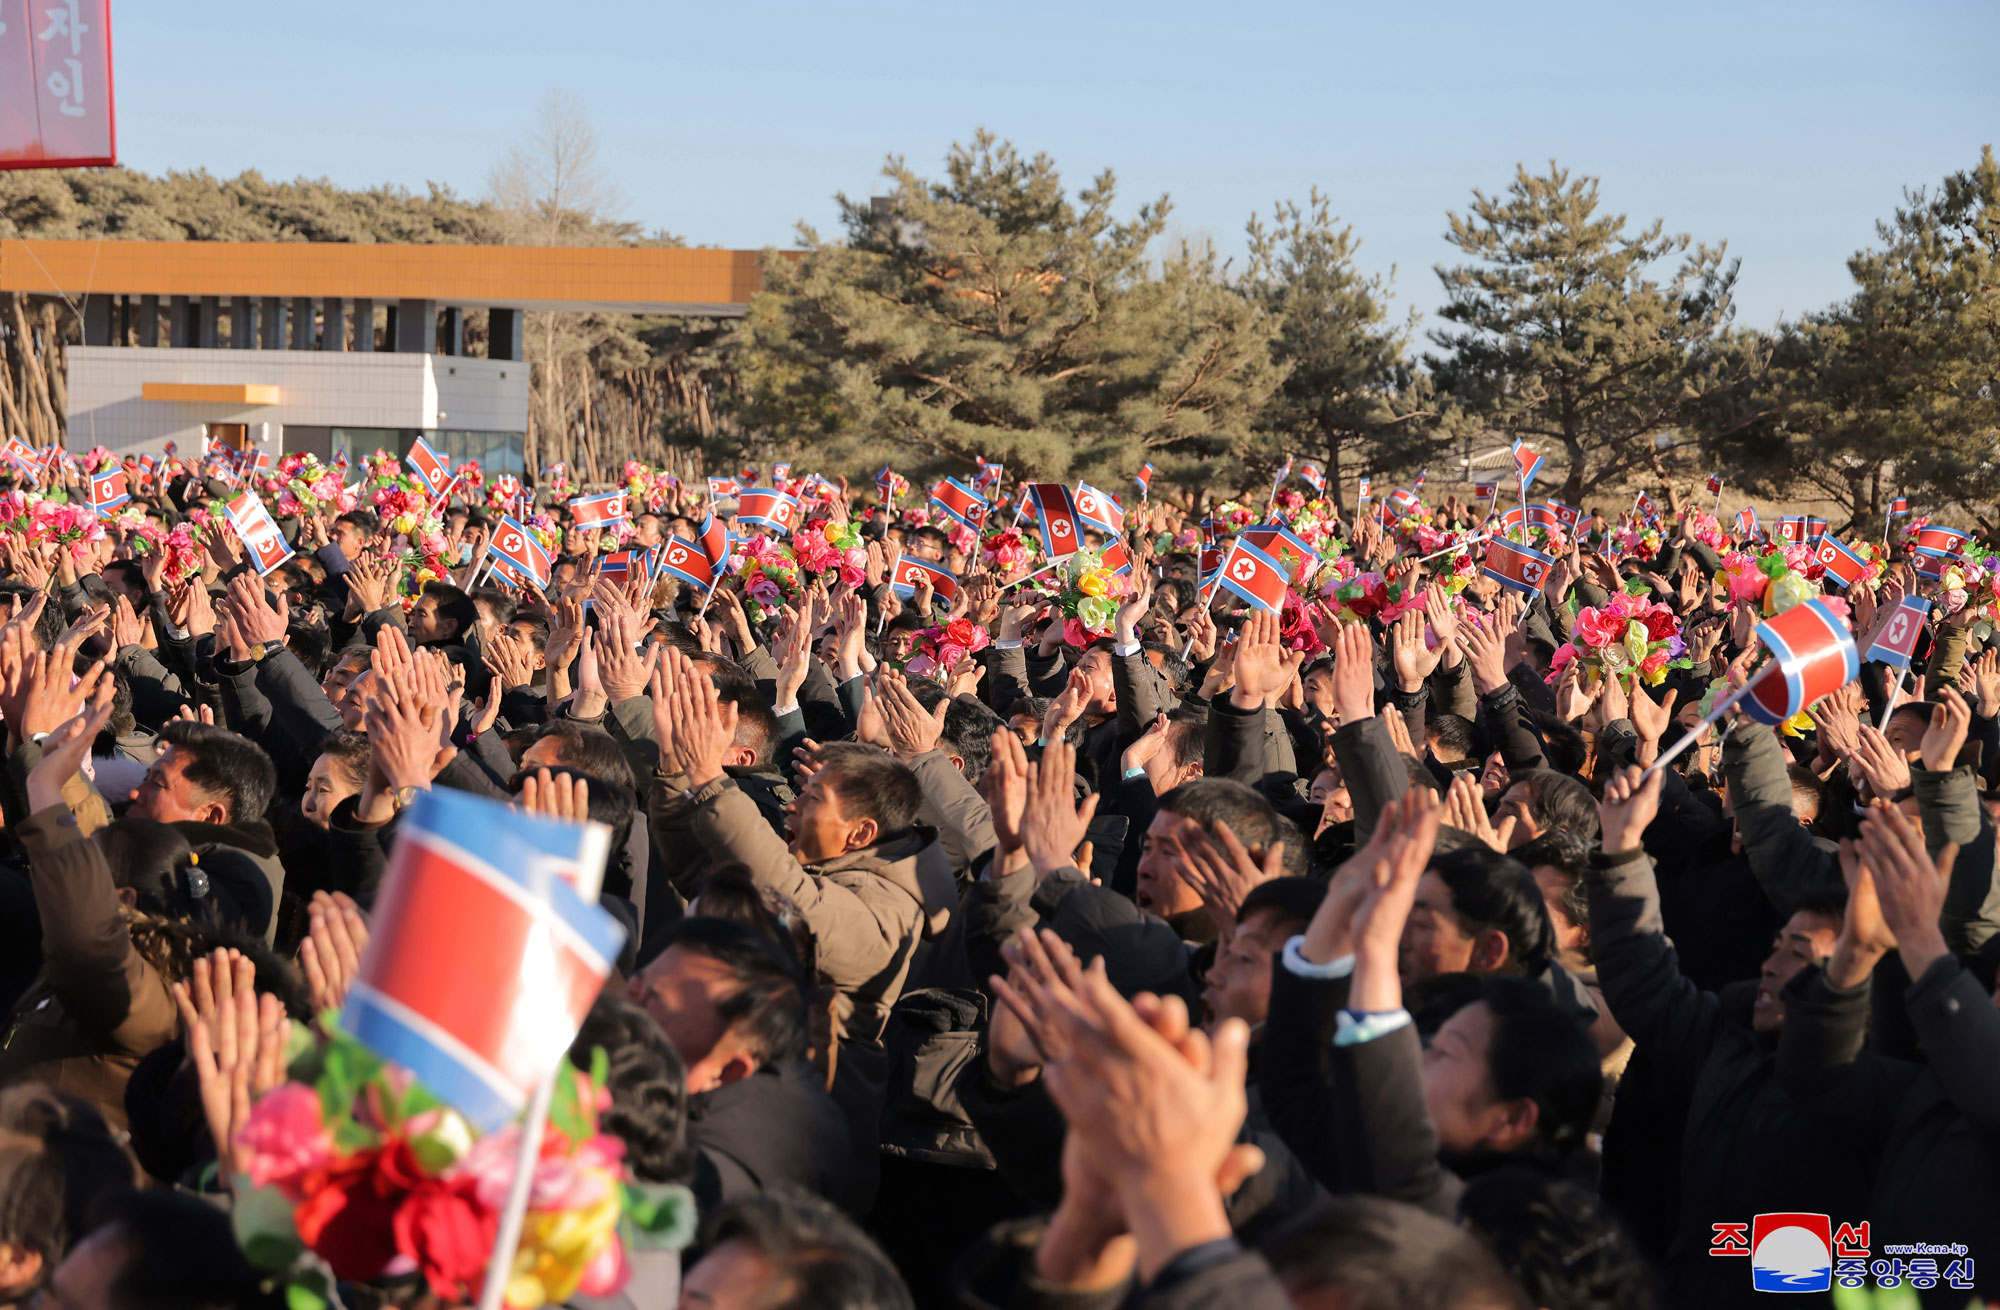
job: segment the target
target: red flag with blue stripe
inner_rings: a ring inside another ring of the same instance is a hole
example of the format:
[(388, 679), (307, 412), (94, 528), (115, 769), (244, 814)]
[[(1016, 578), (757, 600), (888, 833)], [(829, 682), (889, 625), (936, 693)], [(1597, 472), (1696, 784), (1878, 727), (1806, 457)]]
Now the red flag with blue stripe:
[(743, 491), (738, 498), (737, 519), (739, 523), (761, 528), (781, 536), (789, 535), (796, 521), (799, 502), (796, 497), (771, 489), (756, 489)]
[(712, 588), (715, 578), (715, 567), (699, 544), (676, 536), (667, 540), (661, 549), (657, 563), (658, 571), (672, 576), (704, 593)]
[(895, 594), (904, 599), (913, 598), (919, 578), (929, 577), (936, 600), (949, 604), (955, 597), (958, 584), (955, 575), (940, 566), (918, 558), (905, 556), (898, 560), (891, 579)]
[(1239, 535), (1216, 578), (1220, 585), (1262, 612), (1277, 612), (1282, 609), (1287, 589), (1286, 569), (1277, 561)]
[(1759, 722), (1775, 726), (1859, 676), (1860, 660), (1851, 631), (1822, 598), (1798, 604), (1754, 628), (1753, 634), (1775, 658), (1754, 676), (1741, 703), (1746, 713)]
[(91, 475), (89, 486), (89, 499), (93, 509), (101, 517), (107, 517), (111, 510), (130, 501), (131, 497), (127, 489), (125, 471), (120, 467), (115, 466)]
[(635, 575), (650, 578), (653, 573), (653, 551), (648, 549), (630, 548), (606, 554), (602, 559), (600, 574), (603, 578), (622, 583)]
[(1833, 579), (1844, 589), (1856, 582), (1867, 572), (1867, 561), (1839, 538), (1830, 535), (1824, 537), (1817, 548), (1816, 557), (1824, 567), (1826, 576)]
[(1104, 569), (1118, 576), (1129, 575), (1134, 567), (1130, 552), (1125, 541), (1120, 538), (1115, 540), (1101, 552), (1100, 560)]
[(1881, 663), (1899, 669), (1907, 669), (1911, 662), (1919, 637), (1924, 629), (1932, 603), (1923, 597), (1903, 596), (1898, 605), (1882, 622), (1865, 655), (1866, 660)]
[(947, 476), (932, 489), (929, 503), (936, 506), (947, 516), (961, 525), (976, 531), (983, 531), (989, 510), (988, 502), (978, 491)]
[(1918, 529), (1914, 543), (1917, 550), (1937, 558), (1955, 558), (1960, 554), (1965, 543), (1972, 535), (1967, 531), (1935, 524), (1930, 524)]
[(1077, 551), (1080, 545), (1080, 534), (1075, 500), (1070, 488), (1063, 484), (1036, 483), (1028, 488), (1032, 497), (1045, 553), (1052, 562), (1066, 559)]
[(1524, 592), (1533, 592), (1539, 589), (1556, 560), (1554, 556), (1528, 546), (1502, 538), (1493, 538), (1488, 541), (1483, 573), (1511, 589)]
[(1150, 480), (1154, 472), (1154, 464), (1149, 461), (1144, 463), (1141, 469), (1134, 479), (1139, 488), (1142, 499), (1146, 499), (1149, 494)]
[(1120, 536), (1124, 530), (1125, 515), (1121, 507), (1113, 497), (1080, 481), (1074, 494), (1076, 512), (1086, 525), (1108, 536)]
[(626, 521), (628, 517), (627, 492), (622, 489), (603, 493), (575, 498), (568, 502), (575, 526), (580, 530), (603, 528)]
[(1531, 485), (1545, 464), (1545, 457), (1538, 455), (1524, 442), (1518, 439), (1513, 442), (1512, 451), (1517, 470), (1517, 477), (1523, 492)]
[(542, 589), (548, 586), (551, 560), (548, 552), (525, 525), (511, 515), (503, 515), (487, 545), (487, 554), (494, 562), (494, 572), (505, 579), (518, 585), (524, 581)]
[(438, 494), (450, 481), (448, 461), (437, 453), (421, 435), (415, 438), (405, 461), (432, 495)]
[(524, 1108), (536, 1087), (558, 1067), (615, 962), (626, 930), (594, 902), (610, 838), (604, 825), (558, 822), (462, 791), (440, 788), (421, 792), (404, 816), (373, 910), (369, 943), (341, 1016), (341, 1026), (375, 1052), (402, 1066), (484, 1132), (500, 1130)]
[(1308, 460), (1300, 462), (1296, 475), (1311, 486), (1316, 494), (1324, 494), (1325, 483), (1324, 472), (1321, 464), (1315, 461)]
[(732, 538), (724, 523), (711, 511), (705, 515), (697, 536), (696, 541), (710, 563), (712, 570), (719, 570), (729, 554)]
[(1317, 559), (1316, 553), (1307, 542), (1284, 525), (1264, 524), (1244, 528), (1238, 536), (1277, 562), (1285, 574), (1290, 585), (1301, 585)]
[(742, 489), (741, 485), (735, 478), (710, 476), (707, 480), (710, 498), (717, 498), (738, 496)]

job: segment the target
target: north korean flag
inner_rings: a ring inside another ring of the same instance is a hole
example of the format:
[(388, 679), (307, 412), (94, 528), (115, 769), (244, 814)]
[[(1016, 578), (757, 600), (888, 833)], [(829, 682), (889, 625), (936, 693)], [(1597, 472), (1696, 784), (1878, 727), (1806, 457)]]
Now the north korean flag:
[(1115, 540), (1101, 552), (1100, 558), (1103, 568), (1117, 576), (1130, 575), (1134, 565), (1127, 545), (1122, 537)]
[(1399, 516), (1422, 513), (1423, 507), (1421, 500), (1413, 490), (1399, 488), (1392, 491), (1388, 498), (1388, 504), (1392, 512)]
[(1554, 515), (1558, 523), (1566, 530), (1573, 530), (1580, 519), (1579, 508), (1558, 502), (1550, 501), (1545, 505)]
[(1474, 484), (1474, 492), (1475, 498), (1482, 498), (1490, 500), (1497, 500), (1500, 483), (1496, 482), (1482, 482)]
[(1808, 516), (1806, 525), (1807, 537), (1808, 542), (1815, 544), (1825, 536), (1829, 525), (1826, 519), (1812, 516)]
[(892, 498), (894, 486), (894, 475), (891, 467), (886, 464), (876, 475), (875, 482), (879, 499), (886, 503)]
[(1561, 518), (1552, 505), (1542, 503), (1527, 505), (1527, 519), (1530, 526), (1538, 526), (1547, 529), (1560, 529), (1563, 525)]
[(1917, 643), (1924, 628), (1931, 605), (1928, 599), (1905, 595), (1893, 612), (1885, 618), (1864, 657), (1871, 662), (1879, 662), (1898, 669), (1908, 669)]
[(609, 492), (575, 498), (569, 501), (569, 507), (576, 527), (580, 530), (599, 528), (626, 521), (628, 517), (627, 493), (622, 489)]
[(676, 536), (668, 539), (663, 545), (657, 559), (657, 570), (672, 576), (704, 593), (714, 585), (715, 567), (698, 543)]
[(1736, 530), (1738, 535), (1747, 539), (1756, 536), (1759, 531), (1759, 522), (1757, 513), (1753, 507), (1746, 507), (1739, 511), (1736, 522)]
[(99, 516), (108, 516), (112, 509), (129, 502), (131, 498), (127, 490), (125, 470), (115, 466), (91, 475), (88, 494), (91, 505)]
[(1288, 454), (1285, 459), (1284, 463), (1278, 471), (1273, 481), (1273, 494), (1291, 476), (1293, 468), (1293, 457)]
[(930, 496), (930, 504), (937, 506), (944, 514), (960, 524), (975, 531), (983, 530), (989, 511), (988, 502), (978, 491), (966, 486), (955, 479), (947, 477), (935, 485)]
[(1199, 557), (1199, 587), (1205, 593), (1211, 587), (1220, 571), (1224, 552), (1218, 545), (1210, 544), (1203, 547)]
[(1500, 537), (1488, 540), (1484, 568), (1485, 575), (1514, 590), (1531, 593), (1539, 589), (1555, 562), (1555, 556)]
[(1322, 465), (1316, 461), (1306, 460), (1299, 464), (1297, 475), (1311, 486), (1316, 494), (1324, 494), (1325, 481)]
[(796, 497), (771, 489), (745, 490), (739, 495), (737, 517), (738, 523), (757, 527), (781, 536), (789, 535), (796, 522), (799, 503)]
[(1545, 458), (1536, 454), (1525, 442), (1517, 439), (1513, 442), (1512, 451), (1517, 470), (1517, 477), (1523, 491), (1532, 484), (1538, 474), (1544, 466)]
[(772, 465), (772, 476), (774, 483), (780, 483), (790, 481), (792, 466), (790, 462), (779, 462)]
[(1004, 465), (979, 458), (977, 462), (977, 471), (974, 481), (974, 487), (983, 493), (989, 488), (996, 486), (1001, 482), (1004, 476)]
[(1413, 490), (1421, 492), (1427, 477), (1427, 468), (1421, 468), (1413, 483)]
[(1080, 545), (1080, 535), (1076, 505), (1070, 488), (1062, 484), (1036, 483), (1027, 489), (1032, 496), (1045, 554), (1053, 561), (1065, 559), (1076, 552)]
[(294, 554), (268, 509), (254, 492), (243, 491), (225, 503), (226, 515), (251, 554), (260, 576), (266, 576)]
[(1093, 528), (1108, 536), (1120, 536), (1124, 530), (1125, 514), (1113, 497), (1081, 481), (1075, 490), (1074, 503), (1078, 514), (1086, 526)]
[(41, 467), (34, 448), (18, 436), (10, 436), (0, 454), (8, 463), (31, 478), (40, 481)]
[(1637, 496), (1635, 502), (1635, 508), (1639, 514), (1648, 525), (1657, 526), (1660, 520), (1656, 504), (1648, 494), (1642, 491)]
[(622, 583), (634, 575), (651, 578), (654, 572), (654, 551), (647, 549), (629, 548), (608, 554), (603, 557), (600, 571), (601, 577)]
[(1358, 489), (1357, 498), (1358, 502), (1364, 505), (1371, 500), (1372, 486), (1372, 478), (1368, 476), (1363, 476), (1358, 479)]
[(420, 792), (403, 818), (371, 916), (370, 939), (340, 1019), (343, 1028), (380, 1055), (408, 1068), (423, 1084), (488, 1134), (507, 1125), (561, 1062), (617, 958), (625, 937), (623, 926), (594, 903), (611, 836), (604, 824), (559, 822), (449, 787)]
[(1906, 495), (1898, 495), (1891, 502), (1886, 515), (1891, 518), (1906, 515), (1910, 512)]
[(1291, 530), (1281, 525), (1265, 524), (1245, 528), (1239, 535), (1240, 539), (1247, 542), (1277, 562), (1284, 572), (1289, 585), (1301, 585), (1318, 558), (1310, 545)]
[(1915, 545), (1918, 550), (1935, 557), (1950, 558), (1957, 557), (1971, 534), (1967, 531), (1932, 524), (1920, 528), (1916, 534)]
[(448, 461), (437, 453), (420, 434), (414, 440), (411, 448), (404, 460), (432, 496), (442, 491), (450, 480)]
[(1778, 523), (1778, 539), (1786, 545), (1803, 545), (1805, 536), (1805, 518), (1801, 516), (1783, 516)]
[(1765, 724), (1779, 724), (1859, 675), (1860, 661), (1853, 636), (1845, 621), (1836, 616), (1823, 598), (1801, 603), (1754, 628), (1752, 633), (1775, 657), (1753, 678), (1741, 703), (1747, 714)]
[(942, 567), (921, 559), (905, 556), (897, 561), (892, 577), (892, 588), (899, 597), (908, 599), (914, 596), (918, 579), (924, 577), (930, 578), (934, 596), (938, 601), (948, 604), (955, 598), (958, 583), (955, 575)]
[(1286, 571), (1280, 563), (1239, 536), (1218, 575), (1219, 584), (1262, 612), (1277, 612), (1282, 609), (1287, 589)]
[(1717, 474), (1710, 474), (1706, 481), (1706, 488), (1709, 494), (1720, 494), (1723, 485), (1721, 477)]
[(1503, 531), (1524, 530), (1529, 523), (1528, 510), (1520, 505), (1512, 506), (1499, 516)]
[(727, 477), (710, 477), (707, 480), (710, 498), (733, 497), (739, 495), (742, 489), (741, 484), (735, 479)]
[(1867, 561), (1837, 537), (1829, 535), (1822, 538), (1816, 550), (1816, 558), (1824, 566), (1826, 575), (1844, 589), (1860, 579), (1866, 573)]
[(722, 522), (710, 511), (705, 516), (697, 535), (696, 540), (713, 568), (719, 569), (728, 556), (732, 542), (732, 536)]
[(1154, 464), (1149, 461), (1144, 463), (1141, 469), (1134, 479), (1139, 488), (1142, 499), (1148, 498), (1150, 479), (1154, 472)]
[(510, 515), (503, 515), (487, 545), (487, 555), (493, 559), (495, 572), (517, 584), (524, 582), (544, 588), (548, 585), (551, 561), (548, 551), (519, 520)]

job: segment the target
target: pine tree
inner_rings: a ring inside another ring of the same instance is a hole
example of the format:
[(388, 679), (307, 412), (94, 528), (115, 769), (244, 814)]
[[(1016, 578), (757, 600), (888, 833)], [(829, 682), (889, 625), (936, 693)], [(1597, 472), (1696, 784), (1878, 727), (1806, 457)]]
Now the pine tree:
[(1162, 234), (1170, 203), (1163, 196), (1119, 220), (1114, 176), (1106, 170), (1070, 201), (1051, 158), (1024, 156), (983, 130), (968, 145), (953, 146), (942, 181), (921, 179), (899, 158), (887, 162), (888, 197), (865, 203), (839, 196), (843, 239), (831, 242), (802, 227), (803, 256), (768, 255), (764, 292), (753, 299), (731, 356), (743, 384), (740, 420), (748, 432), (795, 443), (823, 464), (860, 474), (889, 461), (912, 475), (964, 468), (976, 457), (1003, 461), (1012, 477), (1128, 476), (1150, 458), (1163, 482), (1193, 485), (1241, 471), (1235, 453), (1281, 374), (1269, 356), (1267, 320), (1258, 305), (1227, 282), (1212, 253), (1183, 247), (1152, 266), (1147, 250)]
[[(1567, 501), (1637, 477), (1658, 484), (1670, 477), (1673, 445), (1715, 393), (1739, 380), (1696, 367), (1730, 322), (1736, 267), (1720, 246), (1693, 245), (1686, 235), (1663, 235), (1663, 221), (1629, 234), (1625, 215), (1600, 214), (1597, 179), (1573, 176), (1552, 161), (1546, 176), (1519, 167), (1504, 197), (1475, 192), (1469, 214), (1451, 214), (1447, 240), (1474, 262), (1436, 270), (1449, 300), (1438, 314), (1449, 326), (1430, 335), (1447, 353), (1426, 359), (1446, 393), (1501, 439), (1523, 438), (1549, 458)], [(1680, 261), (1664, 284), (1649, 277), (1651, 267), (1673, 256)]]
[(1260, 475), (1267, 476), (1291, 453), (1322, 459), (1329, 487), (1341, 487), (1346, 476), (1417, 469), (1436, 451), (1439, 415), (1427, 376), (1410, 368), (1405, 353), (1416, 315), (1398, 325), (1389, 322), (1389, 280), (1359, 273), (1354, 264), (1358, 240), (1331, 212), (1330, 201), (1315, 188), (1304, 205), (1287, 201), (1276, 205), (1269, 227), (1256, 215), (1246, 224), (1251, 256), (1245, 284), (1273, 319), (1272, 355), (1287, 372), (1261, 419)]

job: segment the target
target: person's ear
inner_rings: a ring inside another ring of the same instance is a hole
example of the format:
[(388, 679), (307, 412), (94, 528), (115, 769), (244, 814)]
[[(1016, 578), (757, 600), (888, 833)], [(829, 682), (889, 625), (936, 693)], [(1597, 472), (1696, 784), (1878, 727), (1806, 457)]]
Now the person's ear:
[(726, 753), (724, 762), (727, 766), (744, 768), (753, 767), (756, 763), (755, 752), (748, 746), (732, 746)]
[(726, 1086), (754, 1075), (758, 1069), (758, 1062), (747, 1049), (737, 1046), (715, 1072), (716, 1086)]
[(226, 825), (229, 821), (228, 806), (220, 800), (198, 805), (195, 810), (196, 821), (217, 825)]
[[(137, 892), (135, 888), (126, 887), (116, 889), (116, 896), (123, 907), (127, 909), (136, 909), (137, 899)], [(0, 1280), (4, 1280), (4, 1270), (0, 1270)], [(4, 1244), (0, 1244), (0, 1249), (4, 1249)]]
[(1521, 1098), (1516, 1100), (1498, 1102), (1493, 1106), (1491, 1123), (1481, 1145), (1489, 1149), (1501, 1152), (1512, 1152), (1525, 1146), (1535, 1135), (1539, 1127), (1539, 1104), (1532, 1098)]
[(945, 757), (955, 770), (963, 774), (965, 773), (965, 760), (961, 755), (947, 754)]
[(862, 849), (874, 845), (879, 838), (880, 834), (876, 820), (872, 818), (862, 818), (853, 822), (848, 829), (846, 836), (846, 849), (850, 851)]
[(1467, 972), (1482, 974), (1497, 972), (1508, 960), (1511, 946), (1506, 933), (1498, 929), (1488, 929), (1475, 934)]
[(29, 1288), (36, 1282), (43, 1270), (44, 1262), (40, 1252), (16, 1246), (12, 1243), (0, 1242), (0, 1294)]

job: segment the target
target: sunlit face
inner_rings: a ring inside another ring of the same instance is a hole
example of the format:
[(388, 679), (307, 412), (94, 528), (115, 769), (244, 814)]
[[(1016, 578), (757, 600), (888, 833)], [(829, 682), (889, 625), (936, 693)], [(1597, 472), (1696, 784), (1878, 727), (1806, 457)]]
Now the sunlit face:
[(1490, 1057), (1494, 1026), (1491, 1009), (1482, 1000), (1463, 1007), (1443, 1023), (1424, 1051), (1423, 1068), (1427, 1109), (1438, 1134), (1440, 1148), (1454, 1154), (1492, 1147), (1508, 1117), (1508, 1107), (1499, 1100), (1491, 1078)]
[(353, 523), (343, 520), (335, 523), (329, 531), (329, 541), (343, 553), (351, 561), (365, 547), (367, 539)]
[(1493, 817), (1496, 824), (1509, 815), (1516, 820), (1509, 843), (1510, 848), (1524, 844), (1541, 835), (1542, 830), (1536, 821), (1534, 813), (1534, 794), (1529, 784), (1524, 782), (1511, 784), (1504, 793), (1497, 813)]
[(1267, 1017), (1272, 979), (1272, 958), (1282, 947), (1291, 926), (1276, 910), (1256, 910), (1243, 919), (1225, 943), (1219, 944), (1202, 997), (1207, 1028), (1212, 1032), (1224, 1019), (1240, 1018), (1255, 1032)]
[(458, 635), (456, 620), (442, 617), (440, 611), (440, 603), (436, 597), (427, 595), (420, 598), (408, 618), (409, 633), (413, 643), (420, 644), (450, 640)]
[(185, 775), (190, 756), (180, 747), (169, 742), (148, 768), (139, 786), (130, 793), (131, 804), (128, 815), (164, 823), (191, 821), (220, 823), (228, 821), (226, 804), (193, 786)]
[(1098, 649), (1087, 651), (1076, 666), (1090, 685), (1090, 697), (1085, 706), (1085, 714), (1108, 715), (1116, 713), (1117, 705), (1112, 676), (1112, 657), (1108, 651)]
[(1498, 750), (1488, 756), (1480, 774), (1480, 784), (1486, 800), (1490, 802), (1507, 790), (1509, 779), (1509, 774), (1502, 755)]
[(306, 788), (300, 802), (301, 814), (321, 830), (329, 827), (332, 813), (341, 802), (359, 791), (359, 783), (353, 780), (337, 758), (330, 754), (322, 754), (315, 761), (308, 775)]
[(1563, 870), (1550, 865), (1539, 865), (1532, 871), (1553, 925), (1558, 949), (1566, 954), (1583, 949), (1588, 939), (1587, 927), (1572, 919), (1564, 900), (1575, 880)]
[(1195, 821), (1172, 811), (1162, 809), (1156, 813), (1144, 836), (1141, 856), (1138, 863), (1134, 899), (1140, 909), (1162, 917), (1181, 915), (1203, 908), (1201, 897), (1182, 875), (1179, 861), (1170, 851), (1169, 841), (1199, 828)]
[(785, 828), (792, 854), (803, 865), (818, 864), (874, 843), (878, 836), (873, 818), (852, 818), (847, 815), (841, 798), (824, 771), (812, 776), (786, 810)]
[(1761, 968), (1758, 987), (1752, 1011), (1752, 1027), (1759, 1033), (1775, 1033), (1782, 1027), (1784, 1016), (1783, 987), (1808, 966), (1830, 956), (1839, 930), (1839, 920), (1804, 910), (1796, 912), (1783, 926), (1774, 941), (1773, 949)]

